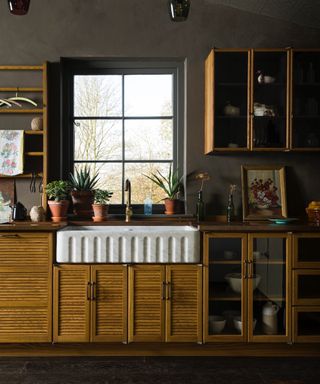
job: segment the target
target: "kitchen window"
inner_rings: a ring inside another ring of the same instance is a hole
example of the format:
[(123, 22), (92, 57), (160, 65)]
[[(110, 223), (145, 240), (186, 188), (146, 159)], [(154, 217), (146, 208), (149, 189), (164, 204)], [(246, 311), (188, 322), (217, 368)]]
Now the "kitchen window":
[(75, 169), (88, 165), (93, 173), (99, 173), (99, 188), (113, 190), (112, 204), (124, 204), (124, 181), (130, 179), (132, 187), (132, 204), (142, 204), (147, 195), (151, 195), (154, 203), (162, 204), (163, 192), (144, 176), (159, 171), (166, 174), (171, 166), (178, 167), (183, 174), (183, 147), (184, 67), (183, 61), (170, 61), (148, 60), (144, 61), (130, 60), (125, 61), (68, 59), (61, 60), (62, 72), (62, 177), (66, 178)]

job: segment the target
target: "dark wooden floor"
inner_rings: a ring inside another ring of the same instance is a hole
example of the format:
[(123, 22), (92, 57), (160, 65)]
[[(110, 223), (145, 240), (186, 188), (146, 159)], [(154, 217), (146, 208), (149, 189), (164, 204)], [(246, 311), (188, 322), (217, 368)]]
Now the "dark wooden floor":
[(159, 357), (113, 358), (108, 357), (86, 358), (71, 357), (66, 358), (0, 358), (0, 384), (51, 384), (55, 383), (64, 384), (148, 384), (203, 384), (207, 383), (214, 384), (315, 384), (320, 383), (320, 358), (251, 358), (183, 357), (163, 358)]

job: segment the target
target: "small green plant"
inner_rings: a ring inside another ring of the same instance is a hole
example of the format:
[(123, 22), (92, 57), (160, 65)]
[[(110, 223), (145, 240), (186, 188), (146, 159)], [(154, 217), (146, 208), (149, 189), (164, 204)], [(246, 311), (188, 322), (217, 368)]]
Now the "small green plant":
[(67, 181), (59, 180), (58, 180), (48, 183), (45, 189), (46, 193), (50, 199), (57, 201), (66, 200), (70, 191), (70, 183)]
[(81, 170), (76, 169), (74, 174), (70, 173), (70, 183), (73, 190), (80, 191), (93, 191), (99, 180), (98, 175), (98, 174), (91, 176), (89, 167), (86, 165), (85, 167), (80, 169)]
[(113, 194), (113, 192), (107, 190), (97, 189), (94, 192), (94, 203), (97, 204), (107, 204)]
[(177, 199), (178, 195), (183, 189), (182, 180), (182, 176), (179, 176), (179, 172), (178, 169), (174, 171), (173, 172), (172, 167), (170, 164), (169, 172), (167, 177), (162, 174), (159, 170), (155, 173), (151, 173), (151, 176), (145, 175), (146, 177), (161, 188), (166, 194), (168, 199)]

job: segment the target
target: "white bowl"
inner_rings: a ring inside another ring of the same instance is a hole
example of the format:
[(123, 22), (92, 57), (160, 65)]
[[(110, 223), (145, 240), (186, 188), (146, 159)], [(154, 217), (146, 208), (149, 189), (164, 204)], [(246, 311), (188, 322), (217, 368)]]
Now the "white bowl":
[[(225, 274), (225, 279), (228, 283), (230, 287), (233, 291), (237, 293), (241, 293), (242, 283), (242, 275), (239, 273), (230, 273), (226, 275)], [(259, 275), (253, 275), (252, 279), (253, 290), (255, 290), (259, 284), (261, 280), (261, 276)]]
[(209, 316), (209, 333), (212, 334), (220, 334), (223, 330), (225, 327), (226, 323), (226, 319), (222, 316), (218, 316), (214, 315), (215, 316)]
[(273, 83), (275, 82), (275, 78), (271, 76), (264, 76), (264, 83)]
[(236, 258), (236, 252), (228, 250), (224, 251), (224, 258), (227, 260), (232, 260)]
[(241, 314), (242, 313), (238, 310), (226, 310), (222, 312), (223, 317), (226, 319), (226, 326), (229, 328), (233, 328), (234, 326), (233, 319), (238, 316), (239, 318)]
[[(241, 316), (237, 316), (233, 318), (234, 329), (235, 328), (239, 333), (242, 333), (242, 321)], [(254, 331), (256, 326), (257, 320), (255, 319), (253, 319), (253, 331)]]

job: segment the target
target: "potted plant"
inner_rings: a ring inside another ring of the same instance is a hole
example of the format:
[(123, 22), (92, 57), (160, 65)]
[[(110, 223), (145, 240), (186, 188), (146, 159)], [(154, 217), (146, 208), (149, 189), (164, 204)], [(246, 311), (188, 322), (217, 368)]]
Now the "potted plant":
[(113, 192), (107, 190), (97, 189), (94, 192), (94, 204), (92, 204), (92, 207), (94, 212), (93, 221), (97, 222), (101, 222), (107, 219), (108, 209), (109, 207), (108, 202), (112, 196)]
[(145, 175), (145, 176), (161, 188), (165, 193), (167, 197), (163, 198), (165, 205), (165, 214), (172, 215), (170, 214), (181, 213), (182, 209), (182, 202), (179, 197), (180, 193), (183, 191), (182, 176), (179, 176), (179, 172), (178, 169), (174, 171), (172, 170), (172, 166), (170, 165), (168, 176), (164, 176), (159, 170), (155, 173), (151, 173), (151, 176)]
[(48, 203), (52, 216), (52, 220), (55, 222), (65, 221), (67, 218), (67, 214), (69, 203), (68, 197), (70, 190), (70, 185), (68, 181), (59, 180), (55, 180), (47, 184), (45, 190), (47, 195), (49, 199)]
[(94, 190), (99, 180), (97, 174), (91, 176), (90, 169), (87, 165), (83, 168), (75, 170), (75, 174), (70, 174), (71, 195), (72, 199), (73, 207), (73, 211), (76, 216), (83, 217), (87, 218), (92, 216), (92, 206), (94, 199)]

